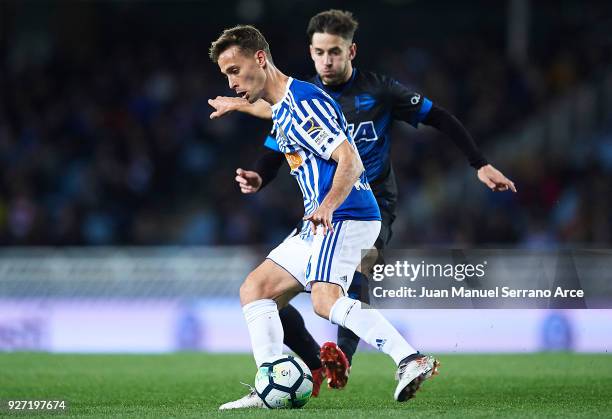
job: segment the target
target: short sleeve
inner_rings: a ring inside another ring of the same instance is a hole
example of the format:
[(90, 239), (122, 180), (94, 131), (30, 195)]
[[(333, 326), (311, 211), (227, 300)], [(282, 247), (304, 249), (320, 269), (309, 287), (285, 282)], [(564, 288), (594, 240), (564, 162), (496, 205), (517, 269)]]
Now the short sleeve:
[(297, 136), (302, 146), (310, 150), (325, 160), (329, 160), (334, 150), (346, 140), (348, 140), (346, 133), (346, 122), (342, 113), (339, 107), (331, 98), (321, 95), (300, 101), (297, 107), (301, 115), (301, 122), (296, 126)]

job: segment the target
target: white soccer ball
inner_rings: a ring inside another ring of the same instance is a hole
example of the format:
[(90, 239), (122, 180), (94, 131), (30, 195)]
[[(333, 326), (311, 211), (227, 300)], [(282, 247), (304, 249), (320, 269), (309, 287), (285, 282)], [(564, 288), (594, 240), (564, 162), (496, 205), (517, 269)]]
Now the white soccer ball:
[(283, 408), (299, 408), (305, 405), (309, 399), (312, 393), (313, 385), (312, 373), (302, 360), (290, 355), (281, 355), (264, 360), (266, 361), (259, 367), (255, 380), (255, 388), (257, 393), (267, 407), (272, 409)]

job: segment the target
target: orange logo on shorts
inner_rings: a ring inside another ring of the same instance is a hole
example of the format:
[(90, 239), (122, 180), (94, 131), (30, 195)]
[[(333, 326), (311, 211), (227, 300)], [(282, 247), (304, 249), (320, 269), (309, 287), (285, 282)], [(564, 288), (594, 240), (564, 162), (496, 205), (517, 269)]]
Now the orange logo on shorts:
[(292, 171), (295, 170), (302, 165), (303, 161), (302, 158), (297, 151), (296, 152), (290, 153), (285, 153), (285, 156)]

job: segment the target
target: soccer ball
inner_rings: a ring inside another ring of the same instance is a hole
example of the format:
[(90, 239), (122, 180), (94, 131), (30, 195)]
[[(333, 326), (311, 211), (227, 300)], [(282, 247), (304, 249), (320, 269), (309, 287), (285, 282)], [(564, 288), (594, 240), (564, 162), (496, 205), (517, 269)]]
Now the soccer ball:
[(259, 368), (255, 380), (255, 389), (257, 393), (267, 407), (272, 409), (281, 408), (299, 408), (305, 405), (309, 399), (312, 393), (313, 385), (312, 373), (302, 360), (290, 355), (280, 355), (265, 360)]

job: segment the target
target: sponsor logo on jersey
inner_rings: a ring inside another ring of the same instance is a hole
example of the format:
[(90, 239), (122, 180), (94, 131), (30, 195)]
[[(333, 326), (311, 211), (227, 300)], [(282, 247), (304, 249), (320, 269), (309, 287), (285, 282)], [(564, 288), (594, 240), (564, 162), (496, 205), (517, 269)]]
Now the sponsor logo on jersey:
[(371, 190), (371, 188), (368, 182), (364, 182), (362, 179), (358, 179), (357, 182), (354, 183), (354, 186), (356, 190)]
[(375, 141), (379, 138), (376, 131), (373, 121), (363, 121), (355, 128), (354, 124), (348, 124), (349, 131), (355, 143), (358, 143), (363, 141), (368, 142)]
[(321, 145), (322, 142), (328, 137), (326, 132), (316, 121), (313, 117), (311, 117), (303, 123), (302, 127), (306, 132), (313, 140), (317, 145)]
[(305, 122), (302, 126), (307, 133), (307, 134), (312, 135), (310, 136), (314, 135), (319, 131), (323, 128), (319, 126), (315, 120), (312, 117), (305, 121)]

